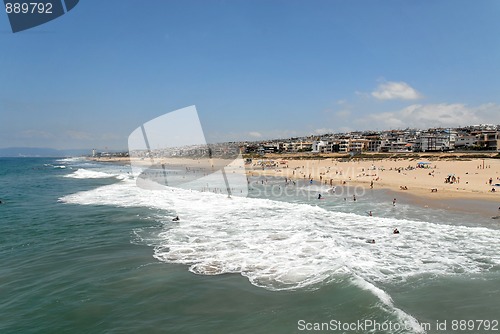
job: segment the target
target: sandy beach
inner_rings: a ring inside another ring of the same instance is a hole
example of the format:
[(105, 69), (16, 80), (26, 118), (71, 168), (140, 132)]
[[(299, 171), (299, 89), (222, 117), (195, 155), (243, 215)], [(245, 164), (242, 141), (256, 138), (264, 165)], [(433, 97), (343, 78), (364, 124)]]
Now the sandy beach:
[(500, 200), (500, 187), (493, 185), (500, 184), (500, 159), (473, 159), (468, 161), (452, 160), (420, 160), (399, 158), (397, 159), (339, 161), (335, 159), (315, 160), (288, 160), (278, 168), (254, 171), (265, 174), (293, 178), (312, 179), (321, 183), (334, 186), (343, 185), (362, 185), (366, 187), (385, 188), (395, 191), (436, 198), (468, 198), (492, 200)]
[[(450, 158), (444, 159), (439, 155), (426, 159), (398, 157), (387, 159), (366, 159), (321, 158), (304, 160), (282, 155), (272, 155), (258, 159), (253, 159), (251, 163), (246, 165), (245, 172), (250, 176), (265, 176), (312, 180), (317, 183), (334, 186), (346, 185), (377, 189), (389, 189), (393, 191), (430, 199), (469, 199), (493, 201), (500, 201), (500, 186), (494, 186), (500, 183), (500, 159), (482, 159)], [(191, 165), (207, 165), (197, 160), (175, 158), (160, 161), (172, 166)], [(89, 158), (96, 161), (129, 164), (130, 158)], [(146, 161), (140, 161), (135, 160), (134, 164), (149, 163)], [(219, 161), (214, 163), (219, 166)]]

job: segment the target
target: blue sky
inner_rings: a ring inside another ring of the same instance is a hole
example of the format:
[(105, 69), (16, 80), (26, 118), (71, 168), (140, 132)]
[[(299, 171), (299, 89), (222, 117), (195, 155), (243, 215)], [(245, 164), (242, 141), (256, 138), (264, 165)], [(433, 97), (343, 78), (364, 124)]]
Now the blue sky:
[(258, 1), (82, 0), (70, 13), (41, 26), (13, 35), (6, 14), (0, 14), (0, 147), (20, 146), (66, 148), (126, 149), (128, 135), (144, 122), (168, 112), (196, 104), (208, 141), (276, 138), (336, 131), (466, 125), (480, 123), (500, 123), (500, 2), (495, 0), (467, 1), (379, 1), (375, 0), (357, 1)]

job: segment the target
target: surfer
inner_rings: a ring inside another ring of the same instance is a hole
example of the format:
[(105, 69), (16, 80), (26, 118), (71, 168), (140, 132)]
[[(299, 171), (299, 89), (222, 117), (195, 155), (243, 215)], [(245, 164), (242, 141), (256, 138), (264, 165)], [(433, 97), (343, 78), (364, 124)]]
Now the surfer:
[(180, 219), (177, 215), (176, 217), (171, 220), (174, 221), (176, 222), (181, 220)]
[(366, 242), (371, 244), (375, 244), (375, 240), (373, 239), (369, 239), (371, 240), (367, 240)]
[(319, 201), (322, 197), (322, 195), (320, 194), (318, 194), (318, 199)]
[(398, 229), (396, 227), (393, 231), (393, 234), (399, 234), (400, 233)]
[(372, 215), (372, 211), (369, 211), (368, 215), (371, 217)]

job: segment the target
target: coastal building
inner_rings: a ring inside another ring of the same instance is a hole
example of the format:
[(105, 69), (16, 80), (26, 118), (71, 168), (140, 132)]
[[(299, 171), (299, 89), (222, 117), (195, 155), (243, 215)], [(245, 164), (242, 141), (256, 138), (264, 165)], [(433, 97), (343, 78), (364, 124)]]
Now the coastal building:
[(295, 140), (290, 140), (288, 141), (281, 141), (275, 144), (279, 147), (279, 152), (286, 152), (290, 153), (295, 152), (301, 152), (312, 151), (314, 142), (313, 141)]
[(339, 142), (339, 152), (345, 152), (343, 153), (349, 152), (349, 138), (342, 138)]
[(369, 140), (364, 138), (341, 138), (338, 144), (338, 152), (345, 152), (343, 153), (355, 152), (359, 153), (367, 150)]
[(270, 143), (268, 144), (264, 144), (259, 147), (258, 152), (261, 153), (276, 153), (280, 152), (280, 144), (278, 143)]
[(334, 141), (326, 140), (321, 140), (319, 141), (313, 141), (312, 146), (312, 152), (315, 153), (330, 153), (339, 152), (339, 146), (338, 142)]
[(458, 128), (434, 128), (425, 130), (413, 129), (378, 131), (372, 131), (331, 134), (325, 134), (321, 136), (308, 136), (270, 141), (250, 142), (241, 143), (245, 153), (277, 153), (282, 152), (341, 153), (382, 152), (393, 153), (414, 151), (415, 152), (442, 152), (456, 149), (470, 149), (500, 151), (500, 125), (476, 125)]
[(476, 134), (477, 140), (477, 146), (482, 149), (487, 150), (489, 150), (498, 151), (500, 147), (499, 138), (500, 140), (499, 132), (495, 130), (483, 130)]
[(367, 140), (367, 151), (372, 152), (379, 152), (381, 151), (382, 141), (380, 137), (376, 136), (369, 136), (365, 137)]
[(328, 142), (326, 141), (321, 140), (317, 141), (313, 141), (312, 146), (312, 151), (310, 152), (317, 153), (323, 153), (325, 149), (326, 146), (327, 148)]
[(368, 140), (363, 138), (358, 138), (354, 139), (351, 139), (349, 143), (349, 152), (355, 152), (360, 153), (367, 150), (368, 142)]
[(455, 143), (455, 147), (458, 149), (466, 149), (471, 148), (477, 145), (477, 136), (471, 135), (460, 135), (462, 136), (457, 136)]
[(419, 152), (429, 152), (446, 151), (450, 149), (449, 140), (447, 136), (436, 134), (421, 134), (417, 139), (414, 146), (414, 151)]

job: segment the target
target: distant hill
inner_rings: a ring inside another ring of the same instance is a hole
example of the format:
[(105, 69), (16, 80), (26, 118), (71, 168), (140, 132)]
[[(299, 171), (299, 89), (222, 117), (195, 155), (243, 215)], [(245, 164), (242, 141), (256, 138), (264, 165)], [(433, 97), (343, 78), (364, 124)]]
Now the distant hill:
[(60, 150), (48, 148), (17, 147), (10, 148), (0, 148), (0, 157), (59, 157), (90, 155), (92, 151), (90, 149), (86, 149)]

